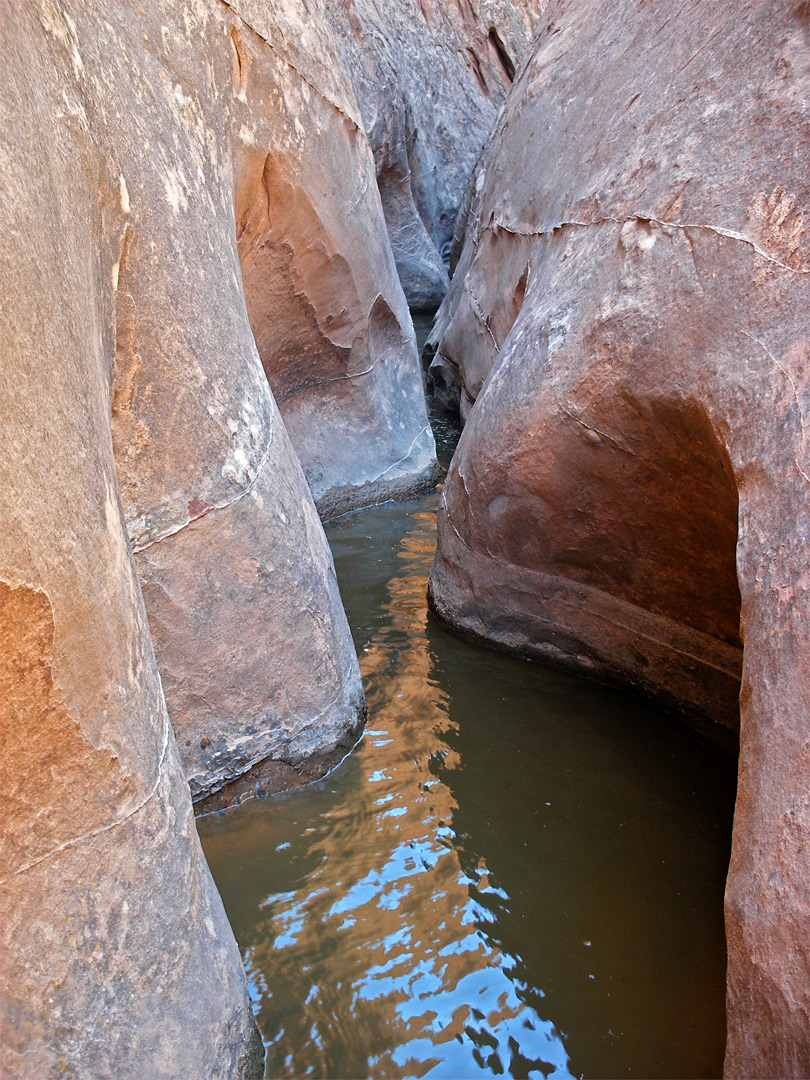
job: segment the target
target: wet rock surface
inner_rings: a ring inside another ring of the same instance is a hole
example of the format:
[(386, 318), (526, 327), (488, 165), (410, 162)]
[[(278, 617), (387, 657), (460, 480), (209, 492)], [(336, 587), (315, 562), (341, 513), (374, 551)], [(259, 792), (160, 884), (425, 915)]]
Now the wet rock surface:
[(726, 902), (728, 953), (728, 1076), (803, 1076), (810, 1070), (810, 970), (806, 962), (810, 823), (806, 805), (808, 685), (803, 672), (808, 643), (807, 565), (808, 462), (803, 429), (808, 402), (808, 178), (797, 149), (808, 141), (803, 105), (810, 83), (807, 12), (793, 4), (749, 3), (725, 9), (625, 4), (605, 23), (592, 3), (563, 1), (547, 7), (532, 60), (518, 77), (474, 184), (458, 269), (439, 319), (433, 374), (447, 401), (456, 402), (467, 422), (445, 490), (431, 588), (434, 607), (445, 621), (470, 636), (635, 686), (689, 715), (733, 729), (741, 717), (739, 790)]

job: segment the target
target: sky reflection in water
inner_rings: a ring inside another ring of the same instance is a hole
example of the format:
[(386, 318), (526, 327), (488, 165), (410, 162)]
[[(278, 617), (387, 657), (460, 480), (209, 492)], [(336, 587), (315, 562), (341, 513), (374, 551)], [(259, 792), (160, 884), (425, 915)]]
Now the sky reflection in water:
[(713, 1075), (722, 1066), (722, 886), (733, 794), (733, 766), (653, 712), (603, 688), (473, 648), (446, 635), (426, 617), (425, 593), (435, 540), (435, 494), (420, 501), (363, 512), (329, 527), (338, 574), (360, 656), (369, 704), (369, 724), (362, 744), (331, 777), (303, 792), (250, 803), (200, 822), (203, 844), (244, 955), (255, 1007), (267, 1048), (267, 1076), (394, 1077)]

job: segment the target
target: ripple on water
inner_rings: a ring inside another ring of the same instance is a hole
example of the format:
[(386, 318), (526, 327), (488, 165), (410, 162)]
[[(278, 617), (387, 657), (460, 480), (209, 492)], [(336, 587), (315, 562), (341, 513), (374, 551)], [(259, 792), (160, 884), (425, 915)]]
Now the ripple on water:
[[(364, 511), (328, 529), (368, 692), (369, 722), (362, 744), (332, 776), (304, 791), (250, 803), (200, 822), (203, 843), (246, 960), (251, 995), (267, 1047), (267, 1076), (365, 1077), (432, 1076), (711, 1075), (722, 1062), (722, 880), (728, 837), (729, 767), (711, 758), (690, 774), (688, 762), (702, 750), (695, 737), (660, 722), (665, 735), (647, 739), (651, 711), (589, 684), (475, 649), (443, 633), (428, 620), (424, 596), (435, 543), (435, 497)], [(688, 897), (649, 918), (643, 913), (662, 900), (654, 884), (634, 907), (635, 882), (663, 874), (648, 840), (662, 830), (677, 869), (663, 872), (664, 894), (685, 890)], [(669, 919), (686, 972), (670, 978), (671, 947), (642, 970), (626, 949), (652, 950)], [(663, 782), (654, 761), (662, 746), (669, 757)], [(712, 785), (724, 787), (719, 809), (712, 810)], [(626, 816), (630, 847), (616, 840)], [(637, 815), (627, 793), (649, 804)], [(576, 758), (583, 740), (590, 748), (584, 764)], [(615, 874), (617, 861), (630, 859), (626, 872)], [(581, 839), (589, 833), (595, 841), (583, 852)], [(616, 716), (630, 724), (631, 744)], [(604, 777), (605, 764), (623, 771)], [(697, 873), (699, 888), (685, 884)], [(572, 769), (586, 774), (572, 783)]]

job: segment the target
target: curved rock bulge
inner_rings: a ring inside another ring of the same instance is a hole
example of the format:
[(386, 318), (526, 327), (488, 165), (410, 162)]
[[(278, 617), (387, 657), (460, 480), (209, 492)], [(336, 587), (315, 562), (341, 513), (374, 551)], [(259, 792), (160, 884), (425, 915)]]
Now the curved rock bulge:
[[(120, 255), (116, 267), (116, 357), (113, 386), (113, 436), (121, 493), (173, 726), (195, 800), (211, 793), (263, 760), (280, 755), (297, 763), (354, 738), (362, 725), (363, 698), (356, 658), (334, 580), (329, 551), (312, 509), (311, 497), (263, 370), (248, 320), (236, 237), (234, 171), (244, 140), (284, 143), (291, 121), (276, 125), (263, 96), (278, 91), (278, 78), (301, 84), (302, 77), (260, 39), (250, 47), (247, 29), (223, 8), (201, 8), (189, 26), (177, 23), (171, 3), (134, 22), (113, 4), (102, 32), (95, 25), (96, 14), (77, 12), (77, 34), (87, 41), (85, 67), (103, 71), (119, 96), (140, 101), (138, 117), (122, 123), (111, 98), (94, 133), (119, 170)], [(128, 56), (126, 70), (116, 71), (106, 59), (111, 54)], [(157, 152), (144, 151), (144, 129), (156, 143)]]
[[(591, 3), (571, 1), (548, 6), (532, 58), (519, 75), (482, 165), (459, 265), (442, 313), (436, 368), (451, 396), (455, 384), (467, 421), (442, 499), (439, 550), (431, 584), (434, 605), (449, 624), (487, 641), (631, 683), (689, 714), (730, 727), (741, 720), (739, 788), (725, 910), (729, 951), (727, 1075), (734, 1076), (805, 1076), (810, 1065), (810, 971), (804, 961), (807, 926), (806, 718), (810, 704), (803, 668), (808, 646), (807, 563), (808, 464), (804, 432), (808, 395), (808, 180), (795, 151), (808, 137), (798, 103), (810, 82), (807, 20), (795, 5), (751, 2), (731, 10), (622, 5), (607, 24)], [(526, 272), (525, 294), (518, 306), (514, 289)]]
[(239, 953), (196, 837), (191, 801), (167, 713), (118, 495), (110, 422), (110, 372), (114, 338), (113, 267), (116, 256), (118, 177), (94, 143), (76, 79), (84, 64), (76, 28), (57, 9), (4, 8), (0, 14), (5, 66), (0, 94), (4, 133), (0, 182), (2, 313), (0, 500), (0, 717), (4, 811), (0, 881), (0, 920), (3, 961), (0, 977), (0, 1071), (8, 1077), (101, 1077), (256, 1076), (261, 1066)]
[[(325, 162), (322, 144), (305, 142), (295, 155), (269, 155), (263, 162), (251, 154), (244, 170), (237, 195), (238, 236), (248, 310), (264, 367), (322, 518), (428, 486), (435, 474), (435, 449), (428, 423), (410, 316), (397, 277), (380, 210), (371, 157), (363, 137), (345, 123), (335, 130)], [(381, 304), (398, 328), (382, 342), (375, 329)], [(316, 180), (324, 170), (335, 178), (328, 191)], [(330, 130), (331, 118), (327, 110), (323, 125)]]

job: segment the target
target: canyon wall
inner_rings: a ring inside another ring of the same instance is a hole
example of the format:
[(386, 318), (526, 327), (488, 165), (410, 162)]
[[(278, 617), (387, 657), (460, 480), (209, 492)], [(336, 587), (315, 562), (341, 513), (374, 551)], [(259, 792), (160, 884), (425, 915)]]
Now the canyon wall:
[(192, 794), (198, 799), (265, 763), (253, 777), (264, 791), (322, 773), (351, 747), (361, 727), (364, 708), (359, 674), (328, 551), (307, 487), (326, 516), (429, 484), (436, 465), (412, 327), (387, 236), (371, 151), (327, 8), (285, 9), (251, 0), (229, 5), (212, 2), (184, 7), (165, 1), (136, 16), (122, 4), (45, 6), (39, 33), (50, 34), (71, 58), (69, 94), (108, 176), (105, 216), (114, 291), (113, 442), (124, 515), (136, 560), (167, 700)]
[(362, 725), (364, 706), (357, 662), (310, 486), (327, 514), (429, 483), (435, 463), (410, 319), (386, 233), (373, 159), (349, 80), (326, 23), (267, 5), (161, 2), (136, 10), (127, 4), (44, 1), (1, 14), (4, 63), (0, 189), (2, 248), (3, 529), (0, 535), (1, 707), (7, 816), (3, 873), (3, 1073), (12, 1076), (248, 1076), (261, 1065), (237, 949), (197, 842), (189, 793), (200, 799), (241, 776), (241, 790), (270, 790), (321, 774), (349, 750)]
[(321, 4), (283, 8), (257, 0), (239, 0), (232, 9), (239, 18), (232, 31), (235, 85), (219, 94), (232, 114), (231, 129), (235, 133), (236, 225), (247, 308), (260, 357), (322, 518), (428, 486), (435, 470), (435, 446), (427, 419), (413, 329), (385, 227), (372, 154), (354, 92), (337, 45), (335, 25), (340, 25), (340, 11)]
[(335, 37), (345, 61), (374, 154), (379, 191), (399, 275), (411, 308), (434, 310), (447, 292), (450, 248), (457, 215), (473, 167), (527, 49), (541, 8), (540, 0), (480, 0), (473, 5), (466, 0), (342, 0), (331, 10)]
[[(167, 2), (134, 21), (129, 10), (114, 4), (98, 26), (96, 10), (77, 9), (73, 16), (87, 80), (83, 86), (96, 136), (117, 172), (115, 198), (107, 213), (119, 219), (115, 236), (116, 346), (113, 376), (113, 438), (121, 495), (169, 709), (194, 799), (205, 796), (264, 762), (264, 787), (282, 785), (300, 769), (317, 776), (349, 750), (362, 726), (363, 698), (359, 672), (327, 545), (302, 471), (255, 348), (242, 286), (235, 217), (238, 178), (261, 139), (263, 161), (272, 145), (282, 145), (294, 129), (291, 118), (275, 116), (270, 103), (282, 90), (267, 86), (248, 104), (244, 89), (242, 36), (251, 33), (222, 5), (189, 9), (180, 21), (174, 4)], [(289, 67), (262, 41), (264, 64), (287, 76)], [(420, 417), (425, 407), (416, 389), (412, 409)], [(117, 70), (110, 56), (127, 58)]]
[(1, 6), (4, 77), (0, 82), (0, 191), (2, 307), (0, 311), (0, 474), (0, 713), (3, 826), (0, 842), (0, 1071), (5, 1078), (94, 1077), (245, 1077), (260, 1074), (262, 1051), (253, 1025), (239, 953), (197, 840), (189, 792), (169, 722), (119, 498), (111, 428), (111, 363), (115, 340), (114, 266), (121, 223), (118, 174), (95, 140), (76, 82), (84, 64), (70, 19), (50, 5)]
[(259, 0), (236, 0), (230, 6), (240, 21), (233, 34), (240, 140), (236, 198), (237, 233), (248, 312), (261, 359), (322, 518), (425, 486), (433, 477), (434, 445), (424, 411), (408, 307), (435, 309), (448, 289), (446, 262), (458, 210), (472, 168), (526, 48), (539, 7), (538, 0), (490, 0), (474, 9), (468, 4), (410, 0), (381, 4), (372, 0), (310, 1), (302, 8), (279, 8)]
[(805, 166), (810, 88), (810, 23), (803, 5), (755, 0), (732, 6), (621, 3), (607, 20), (590, 0), (561, 0), (546, 9), (532, 58), (519, 75), (473, 184), (463, 251), (438, 323), (434, 377), (447, 402), (459, 404), (466, 426), (443, 495), (431, 599), (442, 620), (469, 636), (636, 687), (696, 721), (740, 732), (739, 788), (726, 901), (728, 960), (728, 1076), (806, 1076), (810, 1070), (810, 917), (809, 686), (805, 671), (810, 641), (808, 516), (810, 473), (804, 418), (810, 401), (807, 212), (810, 182)]

